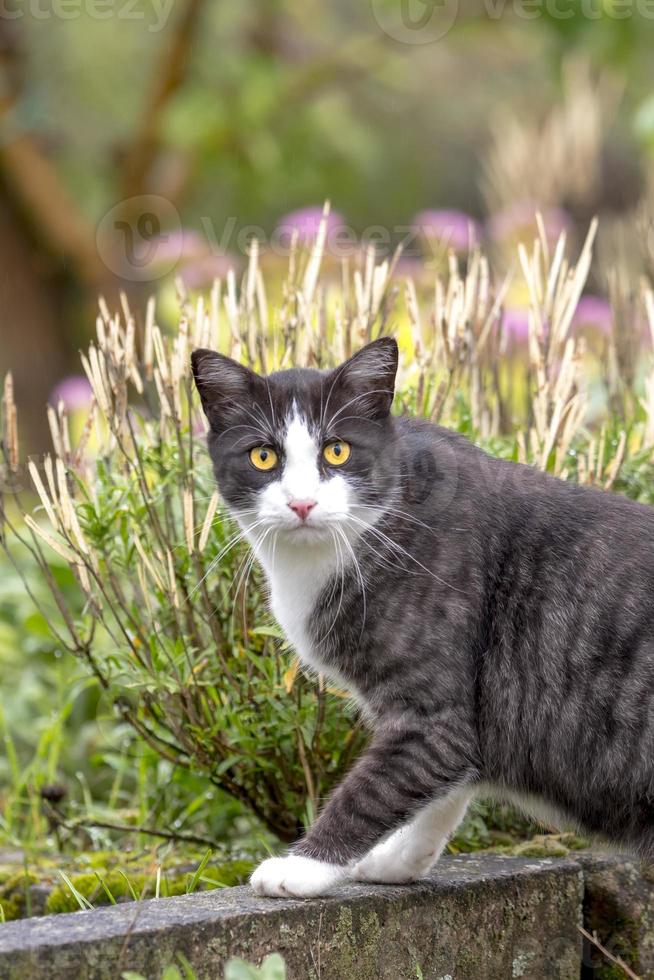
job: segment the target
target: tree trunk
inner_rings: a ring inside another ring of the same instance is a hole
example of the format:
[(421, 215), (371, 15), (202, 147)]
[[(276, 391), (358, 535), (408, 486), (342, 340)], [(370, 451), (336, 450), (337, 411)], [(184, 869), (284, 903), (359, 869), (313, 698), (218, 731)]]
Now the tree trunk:
[(51, 261), (37, 251), (26, 235), (23, 225), (0, 192), (0, 376), (10, 369), (14, 377), (16, 401), (19, 413), (19, 432), (23, 446), (30, 452), (38, 452), (48, 448), (47, 427), (45, 423), (45, 406), (53, 387), (70, 368), (66, 358), (67, 345), (63, 333), (65, 325), (63, 316), (65, 281), (50, 265)]

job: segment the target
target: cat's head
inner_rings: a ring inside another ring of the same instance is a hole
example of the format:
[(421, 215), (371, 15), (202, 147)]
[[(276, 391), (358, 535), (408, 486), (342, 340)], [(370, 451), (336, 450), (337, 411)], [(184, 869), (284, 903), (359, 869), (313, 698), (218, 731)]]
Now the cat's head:
[(398, 360), (397, 344), (389, 337), (372, 342), (335, 370), (289, 369), (263, 377), (231, 359), (208, 349), (196, 350), (192, 356), (194, 378), (210, 425), (208, 443), (221, 496), (241, 523), (263, 533), (267, 528), (280, 532), (289, 543), (305, 544), (333, 537), (338, 528), (351, 540), (382, 511), (396, 478), (396, 448), (390, 412)]

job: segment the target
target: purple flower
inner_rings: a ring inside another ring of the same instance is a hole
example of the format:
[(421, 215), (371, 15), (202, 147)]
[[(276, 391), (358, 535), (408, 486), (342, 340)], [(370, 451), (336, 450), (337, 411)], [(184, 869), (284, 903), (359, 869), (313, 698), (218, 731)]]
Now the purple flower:
[(523, 307), (514, 307), (505, 309), (502, 321), (502, 332), (510, 344), (517, 345), (522, 345), (528, 341), (529, 333), (529, 322), (528, 309)]
[(184, 264), (178, 272), (187, 287), (198, 289), (211, 285), (216, 278), (224, 279), (230, 269), (237, 271), (239, 260), (229, 254), (219, 255), (206, 254)]
[[(300, 245), (305, 245), (315, 239), (321, 222), (323, 211), (322, 207), (316, 206), (310, 206), (292, 212), (283, 217), (278, 223), (274, 234), (277, 239), (290, 242), (293, 233), (297, 232)], [(343, 218), (338, 212), (330, 211), (327, 220), (327, 236), (345, 227), (345, 223)]]
[(418, 233), (427, 240), (437, 240), (458, 252), (466, 252), (472, 242), (478, 242), (481, 237), (481, 227), (475, 219), (465, 213), (455, 210), (443, 209), (441, 210), (426, 210), (417, 214), (412, 223), (412, 230)]
[(553, 242), (557, 240), (561, 232), (570, 230), (572, 223), (570, 216), (563, 210), (559, 208), (541, 208), (536, 202), (522, 202), (492, 216), (488, 222), (488, 232), (491, 239), (498, 244), (509, 244), (516, 241), (533, 239), (537, 235), (536, 212), (541, 213), (548, 241)]
[(607, 299), (594, 295), (584, 295), (579, 301), (572, 320), (572, 328), (591, 326), (597, 328), (602, 334), (611, 334), (613, 319), (612, 309)]
[(86, 377), (81, 375), (74, 375), (64, 378), (53, 390), (50, 397), (50, 402), (56, 407), (61, 401), (69, 412), (90, 408), (92, 399), (92, 388)]

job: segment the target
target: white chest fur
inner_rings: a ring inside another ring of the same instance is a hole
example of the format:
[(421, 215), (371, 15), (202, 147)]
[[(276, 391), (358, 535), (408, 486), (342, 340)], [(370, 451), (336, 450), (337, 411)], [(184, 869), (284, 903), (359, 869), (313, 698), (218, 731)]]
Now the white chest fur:
[(264, 568), (271, 590), (271, 606), (274, 616), (305, 666), (317, 672), (327, 672), (310, 634), (310, 622), (317, 600), (332, 576), (337, 572), (337, 560), (332, 547), (303, 549), (296, 547), (287, 548), (263, 549), (258, 556)]
[[(348, 560), (341, 554), (337, 556), (332, 546), (300, 548), (296, 546), (285, 548), (266, 548), (256, 548), (257, 556), (263, 567), (270, 587), (270, 596), (272, 612), (298, 656), (304, 668), (315, 674), (323, 674), (337, 688), (348, 692), (366, 717), (372, 717), (370, 707), (355, 685), (321, 657), (320, 643), (313, 640), (310, 627), (317, 600), (334, 575), (339, 576)], [(336, 580), (335, 595), (339, 595), (339, 586)]]

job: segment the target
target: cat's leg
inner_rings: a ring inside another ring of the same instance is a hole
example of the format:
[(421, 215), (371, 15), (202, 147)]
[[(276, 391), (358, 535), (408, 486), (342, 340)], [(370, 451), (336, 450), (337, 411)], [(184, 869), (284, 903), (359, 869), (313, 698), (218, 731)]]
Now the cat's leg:
[(445, 802), (454, 790), (469, 786), (476, 780), (477, 770), (470, 760), (474, 754), (474, 735), (466, 729), (465, 721), (457, 725), (451, 710), (441, 726), (434, 718), (427, 734), (423, 719), (398, 719), (379, 730), (369, 747), (333, 795), (317, 821), (305, 837), (287, 857), (267, 859), (254, 872), (251, 883), (256, 893), (264, 895), (308, 897), (324, 894), (340, 882), (352, 877), (354, 864), (391, 832), (397, 830), (419, 810), (431, 803)]
[(447, 843), (464, 817), (474, 793), (469, 789), (454, 791), (443, 799), (427, 805), (411, 820), (374, 848), (353, 866), (352, 873), (355, 880), (380, 883), (395, 884), (407, 883), (424, 877), (442, 853)]

